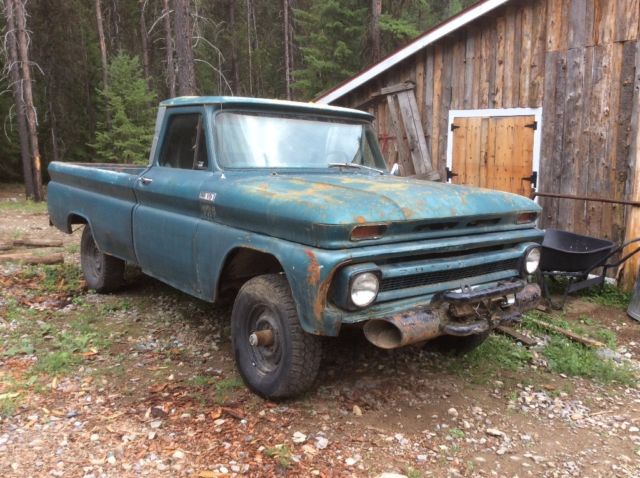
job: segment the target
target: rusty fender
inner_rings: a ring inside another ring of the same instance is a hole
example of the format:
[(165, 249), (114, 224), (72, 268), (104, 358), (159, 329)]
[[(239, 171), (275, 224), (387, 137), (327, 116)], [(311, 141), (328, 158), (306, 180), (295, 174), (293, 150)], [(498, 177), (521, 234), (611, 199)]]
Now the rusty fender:
[[(536, 284), (525, 284), (519, 281), (506, 286), (502, 285), (476, 292), (462, 294), (463, 298), (459, 298), (453, 303), (444, 302), (434, 306), (415, 308), (396, 315), (367, 321), (364, 326), (365, 337), (373, 344), (384, 349), (392, 349), (429, 340), (442, 335), (465, 336), (483, 333), (500, 325), (506, 324), (520, 319), (523, 312), (535, 308), (539, 302), (541, 295), (540, 287)], [(516, 296), (512, 304), (505, 306), (506, 291)], [(474, 313), (466, 316), (461, 315), (465, 309)]]

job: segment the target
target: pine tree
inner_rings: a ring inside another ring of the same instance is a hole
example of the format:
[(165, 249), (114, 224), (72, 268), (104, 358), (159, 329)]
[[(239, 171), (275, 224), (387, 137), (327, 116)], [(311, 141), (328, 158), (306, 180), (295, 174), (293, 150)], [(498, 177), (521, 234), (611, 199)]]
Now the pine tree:
[(137, 56), (131, 57), (123, 52), (114, 57), (109, 67), (109, 84), (107, 88), (99, 91), (107, 103), (111, 117), (111, 126), (110, 130), (105, 120), (99, 123), (94, 146), (98, 156), (102, 161), (124, 163), (146, 163), (148, 156), (154, 129), (155, 94), (150, 92)]
[(313, 3), (309, 10), (294, 9), (295, 20), (299, 25), (300, 33), (297, 37), (304, 66), (295, 72), (296, 82), (291, 86), (301, 92), (303, 98), (309, 99), (328, 87), (334, 85), (357, 72), (362, 66), (361, 58), (366, 35), (366, 26), (363, 20), (367, 18), (367, 6), (360, 1), (354, 0), (326, 0)]

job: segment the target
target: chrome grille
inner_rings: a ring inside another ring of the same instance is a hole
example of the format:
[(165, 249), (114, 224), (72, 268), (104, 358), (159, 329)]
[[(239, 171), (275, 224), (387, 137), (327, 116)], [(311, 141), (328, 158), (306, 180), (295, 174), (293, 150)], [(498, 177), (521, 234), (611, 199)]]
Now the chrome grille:
[(518, 269), (519, 262), (520, 258), (515, 258), (508, 260), (473, 266), (455, 269), (451, 269), (419, 274), (387, 278), (382, 278), (380, 286), (380, 292), (385, 292), (390, 291), (424, 286), (453, 281), (509, 270)]

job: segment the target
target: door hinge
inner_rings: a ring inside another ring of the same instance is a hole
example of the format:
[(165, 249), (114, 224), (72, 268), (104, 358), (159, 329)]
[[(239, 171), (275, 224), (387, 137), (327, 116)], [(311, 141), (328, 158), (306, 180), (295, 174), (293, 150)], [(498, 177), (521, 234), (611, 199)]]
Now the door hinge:
[(458, 174), (453, 172), (449, 167), (446, 167), (445, 172), (446, 170), (446, 180), (448, 181), (452, 179), (454, 177), (458, 176)]
[(455, 131), (455, 130), (460, 128), (461, 127), (457, 125), (456, 126), (453, 122), (450, 127), (450, 128), (452, 132)]
[(537, 171), (533, 171), (531, 175), (532, 176), (520, 178), (523, 180), (528, 181), (529, 181), (534, 189), (537, 187), (538, 172)]
[(538, 121), (534, 121), (534, 122), (525, 125), (526, 128), (530, 128), (534, 130), (534, 131), (537, 130), (538, 123), (536, 122)]

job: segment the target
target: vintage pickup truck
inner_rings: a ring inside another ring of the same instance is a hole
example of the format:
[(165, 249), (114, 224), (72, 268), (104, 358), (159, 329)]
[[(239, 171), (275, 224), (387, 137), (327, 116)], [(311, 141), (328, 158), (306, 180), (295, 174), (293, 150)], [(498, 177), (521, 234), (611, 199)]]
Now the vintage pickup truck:
[(298, 395), (312, 385), (320, 367), (322, 336), (337, 336), (343, 326), (362, 327), (369, 342), (387, 349), (434, 340), (454, 351), (465, 352), (480, 344), (497, 325), (518, 320), (522, 312), (535, 306), (540, 297), (540, 288), (526, 279), (538, 268), (542, 232), (534, 226), (540, 208), (527, 198), (495, 191), (400, 177), (388, 173), (367, 113), (348, 109), (282, 101), (226, 97), (187, 97), (168, 100), (160, 104), (149, 162), (147, 166), (51, 163), (49, 167), (48, 205), (51, 225), (70, 233), (73, 224), (85, 224), (81, 240), (81, 263), (87, 286), (99, 292), (113, 291), (122, 284), (125, 261), (140, 267), (143, 272), (210, 303), (225, 297), (234, 299), (231, 317), (231, 338), (237, 366), (247, 386), (260, 395), (274, 399)]

